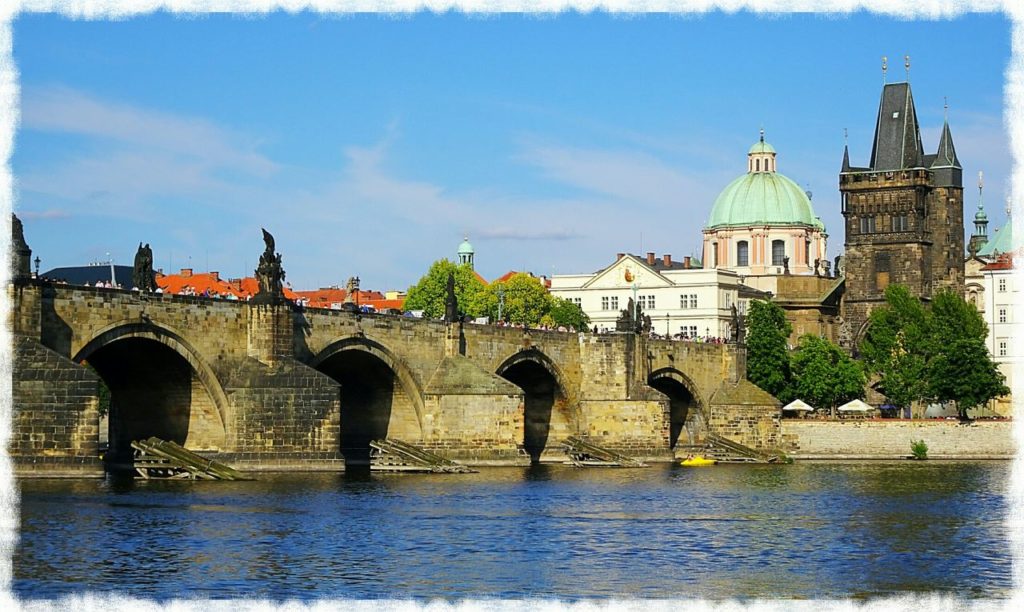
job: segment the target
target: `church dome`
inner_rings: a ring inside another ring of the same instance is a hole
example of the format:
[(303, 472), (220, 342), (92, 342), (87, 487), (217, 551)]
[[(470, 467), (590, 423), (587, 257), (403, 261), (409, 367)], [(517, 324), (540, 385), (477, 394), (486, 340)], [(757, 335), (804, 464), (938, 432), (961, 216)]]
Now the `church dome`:
[(821, 222), (814, 213), (809, 197), (794, 181), (776, 171), (776, 153), (774, 148), (764, 140), (762, 132), (761, 140), (751, 147), (748, 154), (748, 172), (727, 185), (716, 199), (706, 229), (734, 226), (789, 226), (798, 225), (822, 228)]
[(470, 255), (474, 254), (473, 248), (467, 237), (463, 241), (458, 248), (457, 254), (462, 255)]

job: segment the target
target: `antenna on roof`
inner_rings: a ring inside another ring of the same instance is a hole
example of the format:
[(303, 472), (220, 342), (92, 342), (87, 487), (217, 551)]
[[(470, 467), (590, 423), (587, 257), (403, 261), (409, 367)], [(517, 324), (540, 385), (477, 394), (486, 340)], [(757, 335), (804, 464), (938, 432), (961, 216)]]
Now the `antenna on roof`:
[(905, 58), (905, 68), (907, 75), (906, 79), (909, 84), (909, 82), (910, 76), (909, 78), (910, 70), (910, 57), (909, 55), (905, 55), (904, 60)]
[(883, 85), (887, 84), (886, 83), (887, 62), (887, 58), (886, 56), (882, 56), (882, 67)]

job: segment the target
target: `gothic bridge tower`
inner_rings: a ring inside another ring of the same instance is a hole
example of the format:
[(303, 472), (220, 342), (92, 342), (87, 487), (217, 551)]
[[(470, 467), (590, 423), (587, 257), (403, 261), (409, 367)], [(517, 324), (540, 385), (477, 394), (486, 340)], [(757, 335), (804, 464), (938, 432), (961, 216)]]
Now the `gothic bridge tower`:
[(964, 286), (964, 245), (962, 168), (956, 154), (947, 119), (944, 124), (936, 154), (924, 154), (909, 82), (884, 84), (879, 109), (869, 167), (851, 167), (846, 147), (839, 182), (845, 226), (845, 266), (846, 288), (843, 309), (844, 328), (840, 334), (847, 349), (856, 350), (871, 310), (884, 302), (884, 290), (891, 283), (903, 284), (915, 296), (927, 301), (940, 289), (948, 288), (962, 294)]

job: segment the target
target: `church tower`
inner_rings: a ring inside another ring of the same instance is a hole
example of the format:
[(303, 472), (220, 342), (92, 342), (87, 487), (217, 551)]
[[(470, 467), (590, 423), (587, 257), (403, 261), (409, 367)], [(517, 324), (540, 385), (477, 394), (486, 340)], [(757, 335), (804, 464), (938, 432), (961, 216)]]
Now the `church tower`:
[(845, 267), (846, 291), (844, 299), (842, 340), (848, 349), (855, 350), (862, 336), (870, 310), (884, 302), (884, 290), (890, 283), (898, 283), (907, 287), (912, 295), (927, 301), (940, 289), (949, 288), (962, 295), (964, 286), (964, 242), (962, 168), (956, 154), (947, 119), (944, 124), (936, 154), (924, 154), (913, 98), (909, 82), (884, 84), (878, 113), (869, 167), (850, 166), (848, 147), (845, 152), (839, 180), (845, 226)]

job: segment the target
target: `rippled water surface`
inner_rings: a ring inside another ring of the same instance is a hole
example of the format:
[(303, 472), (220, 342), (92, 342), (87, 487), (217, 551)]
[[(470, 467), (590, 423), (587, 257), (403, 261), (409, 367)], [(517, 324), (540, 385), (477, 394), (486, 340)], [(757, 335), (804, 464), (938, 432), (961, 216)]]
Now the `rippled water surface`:
[(1007, 597), (1011, 587), (1005, 492), (1011, 464), (1002, 462), (801, 463), (787, 466), (720, 466), (695, 470), (664, 464), (645, 469), (576, 469), (560, 466), (486, 469), (471, 475), (273, 475), (254, 482), (202, 482), (82, 480), (27, 480), (21, 482), (21, 539), (13, 557), (15, 594), (31, 598), (114, 591), (146, 598), (201, 597), (346, 598), (583, 597), (866, 597), (912, 591), (936, 591), (964, 597)]

